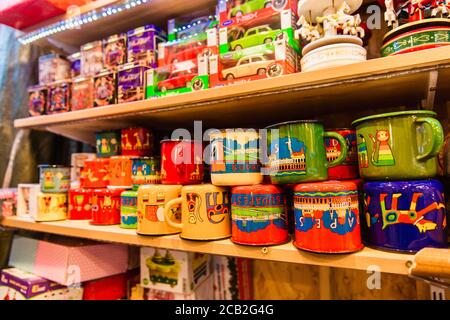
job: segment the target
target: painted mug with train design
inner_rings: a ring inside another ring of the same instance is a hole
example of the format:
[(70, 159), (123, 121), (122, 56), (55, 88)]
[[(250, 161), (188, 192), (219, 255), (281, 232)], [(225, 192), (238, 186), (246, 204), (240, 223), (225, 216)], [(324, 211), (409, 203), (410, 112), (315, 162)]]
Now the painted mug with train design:
[(437, 172), (437, 155), (443, 145), (443, 130), (439, 121), (435, 119), (436, 113), (431, 111), (421, 110), (394, 112), (365, 117), (354, 121), (352, 125), (356, 126), (359, 170), (361, 178), (371, 180), (392, 180), (415, 179), (425, 179), (435, 176)]
[[(181, 229), (180, 237), (184, 239), (193, 240), (215, 240), (227, 238), (231, 236), (231, 221), (229, 196), (229, 192), (227, 188), (215, 186), (211, 184), (184, 186), (181, 191), (181, 197), (172, 200), (167, 203), (165, 207), (164, 213), (166, 221), (175, 228)], [(170, 214), (171, 208), (181, 204), (182, 211), (181, 223), (174, 222)]]

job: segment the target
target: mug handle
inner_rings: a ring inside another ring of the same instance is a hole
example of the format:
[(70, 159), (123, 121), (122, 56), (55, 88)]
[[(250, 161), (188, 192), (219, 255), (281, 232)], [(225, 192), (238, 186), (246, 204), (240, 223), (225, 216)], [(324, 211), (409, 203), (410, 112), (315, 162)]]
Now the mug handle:
[(169, 211), (173, 206), (177, 205), (181, 205), (182, 201), (182, 197), (178, 197), (180, 198), (173, 199), (167, 202), (165, 206), (164, 207), (164, 215), (165, 219), (170, 226), (177, 228), (182, 229), (183, 225), (182, 223), (177, 223), (171, 220), (171, 216), (169, 215)]
[(341, 135), (335, 132), (324, 132), (323, 136), (326, 137), (335, 139), (339, 142), (340, 146), (340, 153), (339, 157), (332, 161), (327, 164), (328, 168), (329, 168), (342, 164), (345, 160), (347, 156), (348, 150), (347, 143), (344, 137)]
[(419, 161), (424, 161), (434, 157), (438, 154), (441, 149), (443, 145), (444, 140), (444, 136), (443, 129), (438, 119), (427, 117), (418, 117), (415, 121), (415, 123), (423, 124), (427, 124), (431, 127), (432, 133), (432, 142), (429, 148), (422, 154), (420, 154), (415, 158)]

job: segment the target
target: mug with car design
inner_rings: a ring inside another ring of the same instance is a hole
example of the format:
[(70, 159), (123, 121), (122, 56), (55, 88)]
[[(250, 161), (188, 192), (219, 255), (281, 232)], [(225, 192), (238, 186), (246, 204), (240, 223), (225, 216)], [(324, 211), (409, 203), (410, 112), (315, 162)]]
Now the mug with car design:
[(67, 192), (70, 188), (70, 168), (60, 165), (48, 165), (39, 165), (40, 175), (40, 184), (42, 192), (51, 193), (62, 193)]
[[(343, 163), (347, 156), (347, 143), (343, 136), (335, 132), (325, 132), (323, 124), (315, 120), (298, 120), (275, 124), (267, 127), (267, 143), (266, 145), (269, 157), (267, 166), (272, 184), (285, 184), (327, 180), (328, 178), (328, 168), (334, 167)], [(341, 153), (335, 159), (328, 163), (327, 159), (324, 138), (332, 138), (337, 140), (340, 146)]]
[(262, 183), (263, 177), (259, 160), (259, 135), (257, 130), (253, 129), (225, 129), (215, 131), (210, 134), (211, 148), (211, 181), (213, 185), (224, 186), (250, 185)]
[(110, 181), (110, 158), (98, 158), (96, 159), (87, 160), (84, 162), (84, 166), (81, 171), (80, 182), (81, 188), (105, 188), (109, 185)]
[(143, 157), (144, 156), (149, 156), (152, 154), (153, 144), (153, 134), (150, 129), (141, 128), (135, 127), (137, 128), (127, 128), (121, 130), (121, 143), (122, 155)]
[(132, 174), (132, 161), (131, 157), (127, 156), (114, 156), (110, 158), (110, 166), (109, 164), (110, 172), (110, 186), (121, 187), (125, 189), (133, 187)]
[(431, 111), (421, 110), (412, 110), (374, 115), (356, 120), (351, 124), (356, 126), (359, 169), (361, 178), (371, 180), (425, 179), (435, 176), (437, 172), (437, 156), (443, 144), (443, 130), (439, 121), (435, 119), (436, 113)]
[(161, 183), (161, 170), (160, 168), (161, 164), (160, 157), (132, 157), (132, 181), (134, 185), (151, 184), (157, 184)]
[(120, 196), (124, 189), (118, 188), (103, 188), (99, 189), (94, 189), (91, 200), (92, 219), (90, 223), (96, 225), (113, 225), (120, 224), (121, 219), (120, 206)]
[[(331, 129), (327, 131), (335, 132), (343, 136), (347, 143), (347, 150), (348, 148), (347, 156), (344, 162), (340, 165), (335, 166), (328, 169), (328, 180), (355, 179), (358, 177), (358, 161), (356, 143), (356, 130), (347, 128), (342, 128), (338, 129)], [(340, 146), (337, 140), (332, 138), (326, 138), (325, 140), (327, 156), (327, 160), (330, 162), (337, 158), (340, 154)]]
[(46, 193), (40, 192), (38, 195), (38, 209), (35, 216), (33, 216), (34, 220), (40, 222), (65, 220), (67, 217), (67, 193)]
[[(169, 201), (165, 206), (164, 211), (165, 219), (171, 226), (181, 229), (180, 237), (184, 239), (195, 240), (215, 240), (227, 238), (231, 236), (231, 220), (230, 213), (229, 192), (227, 188), (215, 186), (211, 184), (202, 184), (198, 185), (183, 186), (181, 192), (181, 197)], [(181, 205), (182, 210), (181, 219), (181, 223), (173, 221), (173, 217), (170, 213), (173, 207)]]
[(294, 244), (297, 248), (308, 251), (322, 253), (345, 253), (354, 252), (362, 249), (360, 221), (359, 213), (358, 190), (356, 183), (349, 181), (327, 181), (323, 182), (298, 184), (294, 188), (295, 237)]
[(110, 156), (120, 155), (121, 151), (121, 136), (120, 131), (105, 131), (96, 133), (96, 143), (97, 157), (101, 158), (112, 157)]
[[(170, 200), (177, 199), (181, 194), (182, 185), (141, 185), (138, 190), (138, 216), (137, 233), (143, 235), (164, 235), (180, 233), (180, 229), (169, 224), (164, 215), (164, 207)], [(181, 218), (181, 205), (173, 206), (168, 214), (170, 218), (180, 222)]]
[(426, 247), (447, 248), (447, 236), (446, 231), (447, 227), (444, 194), (444, 187), (439, 181), (432, 179), (427, 180), (391, 181), (380, 182), (376, 181), (364, 183), (364, 194), (365, 210), (362, 216), (363, 236), (366, 245), (384, 249), (406, 252), (416, 252)]
[(92, 193), (92, 189), (77, 188), (69, 190), (69, 201), (68, 220), (90, 220), (92, 217), (91, 203)]
[(239, 186), (232, 188), (231, 201), (232, 225), (232, 242), (239, 244), (252, 245), (275, 245), (284, 243), (289, 240), (285, 197), (281, 188), (274, 185), (265, 185)]
[(196, 184), (200, 184), (203, 180), (204, 176), (203, 153), (203, 143), (189, 140), (169, 140), (161, 140), (161, 184), (179, 184), (183, 185)]

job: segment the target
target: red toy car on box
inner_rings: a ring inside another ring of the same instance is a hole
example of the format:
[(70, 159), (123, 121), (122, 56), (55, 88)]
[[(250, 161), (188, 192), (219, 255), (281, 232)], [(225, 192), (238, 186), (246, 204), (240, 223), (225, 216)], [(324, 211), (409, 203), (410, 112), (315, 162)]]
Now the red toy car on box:
[(175, 70), (170, 73), (167, 79), (163, 80), (158, 83), (158, 90), (162, 92), (169, 90), (185, 87), (190, 87), (192, 79), (198, 75), (198, 74), (191, 69), (187, 69), (185, 70)]

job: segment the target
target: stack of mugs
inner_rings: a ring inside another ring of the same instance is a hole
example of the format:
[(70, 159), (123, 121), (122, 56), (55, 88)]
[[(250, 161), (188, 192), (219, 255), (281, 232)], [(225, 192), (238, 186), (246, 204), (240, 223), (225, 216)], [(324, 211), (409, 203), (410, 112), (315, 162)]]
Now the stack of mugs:
[(366, 182), (363, 187), (365, 210), (362, 216), (363, 236), (367, 245), (383, 249), (407, 252), (416, 252), (425, 247), (447, 247), (446, 224), (446, 216), (444, 196), (444, 188), (440, 182), (434, 178), (437, 172), (437, 156), (443, 144), (443, 130), (433, 111), (427, 111), (415, 110), (375, 115), (359, 119), (353, 122), (357, 131), (358, 158), (360, 175)]

